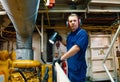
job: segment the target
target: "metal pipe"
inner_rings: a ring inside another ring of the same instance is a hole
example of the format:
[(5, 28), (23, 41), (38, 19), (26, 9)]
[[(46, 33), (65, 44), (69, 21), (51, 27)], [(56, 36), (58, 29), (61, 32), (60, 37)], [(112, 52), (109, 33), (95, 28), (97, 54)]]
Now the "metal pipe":
[[(96, 12), (99, 13), (110, 12), (115, 13), (119, 13), (120, 11), (119, 9), (115, 10), (109, 9), (103, 9), (105, 10), (101, 9), (87, 9), (89, 10), (85, 9), (73, 10), (68, 9), (62, 10), (55, 9), (53, 10), (46, 10), (48, 11), (44, 10), (38, 10), (38, 13), (47, 13), (45, 12), (50, 13), (71, 13), (69, 12), (73, 13), (71, 12), (79, 13), (77, 12), (81, 13), (85, 13), (92, 12), (90, 13), (94, 12), (92, 13)], [(6, 15), (4, 14), (0, 14), (1, 15)], [(1, 10), (0, 13), (2, 13)]]
[(44, 45), (43, 40), (43, 22), (44, 20), (43, 19), (44, 17), (42, 13), (41, 24), (41, 51), (43, 54), (43, 43)]
[(34, 29), (37, 16), (38, 12), (39, 4), (40, 0), (0, 0), (2, 5), (7, 13), (7, 14), (11, 20), (13, 24), (16, 31), (16, 35), (17, 41), (16, 47), (17, 59), (33, 59), (32, 41), (32, 34)]
[(36, 28), (41, 38), (41, 59), (43, 63), (46, 63), (43, 58), (43, 43), (44, 45), (43, 40), (43, 17), (44, 19), (43, 15), (42, 13), (41, 22), (41, 33), (38, 27), (37, 26), (36, 24)]
[(61, 10), (56, 9), (52, 10), (46, 10), (48, 11), (44, 10), (39, 10), (38, 13), (47, 13), (45, 12), (54, 13), (65, 13), (76, 12), (76, 13), (81, 12), (86, 12), (86, 10), (85, 9), (73, 10), (68, 9), (64, 10)]
[(38, 13), (47, 13), (45, 12), (52, 13), (71, 13), (69, 12), (73, 13), (71, 12), (80, 13), (95, 13), (93, 12), (97, 13), (101, 13), (110, 12), (115, 13), (120, 12), (120, 10), (118, 9), (114, 10), (110, 9), (103, 9), (105, 10), (101, 9), (92, 9), (88, 8), (86, 9), (72, 10), (67, 9), (63, 10), (59, 10), (57, 9), (51, 10), (45, 11), (47, 10), (39, 10)]
[(105, 55), (105, 57), (103, 61), (103, 66), (105, 69), (105, 70), (107, 73), (111, 81), (114, 82), (114, 81), (108, 69), (105, 64), (106, 61), (113, 46), (113, 45), (117, 38), (119, 34), (120, 30), (120, 24), (116, 32), (110, 45)]
[[(44, 51), (43, 44), (44, 44), (43, 41), (44, 40), (43, 37), (43, 29), (44, 21), (44, 17), (42, 13), (41, 22), (41, 58), (43, 63), (45, 64), (46, 63), (43, 58), (43, 49)], [(49, 20), (48, 19), (48, 21), (49, 21)]]
[(103, 66), (105, 69), (105, 70), (109, 77), (111, 81), (111, 82), (115, 82), (108, 69), (106, 65), (104, 63)]
[(118, 9), (115, 10), (111, 9), (103, 9), (105, 10), (101, 9), (90, 9), (89, 7), (88, 12), (93, 12), (97, 13), (102, 12), (100, 13), (109, 12), (115, 13), (120, 12), (120, 10)]
[(114, 43), (117, 38), (119, 34), (120, 28), (120, 24), (116, 32), (110, 45), (105, 55), (106, 55), (103, 61), (104, 64), (106, 60), (107, 59), (112, 48)]

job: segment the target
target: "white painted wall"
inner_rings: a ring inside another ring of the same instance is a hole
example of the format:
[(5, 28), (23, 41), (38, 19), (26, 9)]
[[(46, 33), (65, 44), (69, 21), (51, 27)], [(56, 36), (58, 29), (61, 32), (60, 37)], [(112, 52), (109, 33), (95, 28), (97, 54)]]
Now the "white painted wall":
[(40, 35), (38, 33), (34, 33), (33, 35), (32, 42), (32, 47), (34, 54), (34, 60), (38, 60), (39, 61), (40, 60), (41, 50), (40, 45), (41, 47), (40, 42)]

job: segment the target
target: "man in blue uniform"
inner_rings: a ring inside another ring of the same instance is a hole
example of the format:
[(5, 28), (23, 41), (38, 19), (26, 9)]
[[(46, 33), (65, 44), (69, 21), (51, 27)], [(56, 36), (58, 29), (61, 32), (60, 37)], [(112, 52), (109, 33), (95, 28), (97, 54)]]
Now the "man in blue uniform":
[(69, 15), (68, 18), (68, 26), (71, 30), (71, 31), (67, 37), (67, 51), (62, 57), (61, 55), (60, 61), (64, 61), (63, 60), (67, 59), (68, 67), (68, 78), (69, 78), (71, 82), (85, 82), (86, 74), (87, 67), (86, 62), (85, 55), (88, 44), (88, 35), (86, 31), (84, 29), (80, 28), (80, 20), (78, 16), (76, 16), (78, 15), (73, 13)]

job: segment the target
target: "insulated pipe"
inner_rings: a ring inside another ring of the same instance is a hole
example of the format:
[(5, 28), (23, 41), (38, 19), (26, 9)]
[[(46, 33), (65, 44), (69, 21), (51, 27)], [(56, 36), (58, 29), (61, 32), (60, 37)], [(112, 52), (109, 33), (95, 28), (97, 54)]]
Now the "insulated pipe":
[(33, 59), (32, 43), (32, 35), (35, 25), (38, 11), (39, 5), (40, 0), (0, 0), (2, 5), (4, 8), (7, 14), (11, 20), (13, 24), (16, 31), (16, 34), (17, 42), (16, 46), (17, 50), (16, 48), (17, 59)]

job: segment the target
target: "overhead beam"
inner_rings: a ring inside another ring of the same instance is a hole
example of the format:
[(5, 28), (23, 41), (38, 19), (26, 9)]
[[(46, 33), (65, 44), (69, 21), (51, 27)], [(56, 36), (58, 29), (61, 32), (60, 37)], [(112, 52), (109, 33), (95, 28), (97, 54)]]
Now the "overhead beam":
[(91, 0), (90, 3), (94, 3), (103, 4), (113, 4), (120, 5), (120, 1), (116, 0), (111, 0), (113, 1), (107, 0)]
[(76, 12), (76, 13), (81, 12), (82, 13), (83, 11), (83, 13), (87, 11), (85, 10), (79, 10), (81, 9), (77, 10), (73, 10), (69, 9), (71, 10), (46, 10), (48, 11), (44, 10), (40, 10), (37, 12), (42, 13), (47, 13), (45, 12), (54, 13), (65, 13)]
[(88, 12), (96, 12), (94, 13), (100, 12), (102, 13), (107, 12), (116, 13), (120, 12), (120, 10), (108, 9), (103, 9), (105, 10), (101, 9), (89, 9)]
[(102, 12), (100, 13), (105, 12), (110, 12), (114, 13), (115, 11), (115, 13), (120, 12), (120, 10), (108, 9), (103, 9), (105, 10), (101, 9), (89, 9), (88, 11), (86, 10), (47, 10), (49, 11), (43, 10), (39, 10), (38, 13), (47, 13), (45, 12), (54, 13), (71, 13), (72, 12), (79, 13), (92, 12), (97, 12), (95, 13), (100, 12)]
[[(54, 13), (68, 13), (72, 12), (79, 13), (83, 13), (88, 12), (87, 10), (47, 10), (49, 11), (43, 10), (39, 10), (38, 13), (47, 13), (45, 12)], [(103, 9), (105, 10), (99, 9), (90, 9), (89, 8), (89, 12), (113, 12), (111, 13), (116, 12), (114, 13), (120, 12), (120, 10), (116, 10), (112, 9), (114, 10), (110, 9)], [(0, 15), (6, 15), (6, 11), (0, 11)]]

